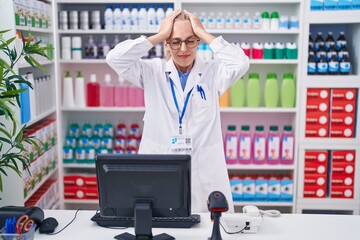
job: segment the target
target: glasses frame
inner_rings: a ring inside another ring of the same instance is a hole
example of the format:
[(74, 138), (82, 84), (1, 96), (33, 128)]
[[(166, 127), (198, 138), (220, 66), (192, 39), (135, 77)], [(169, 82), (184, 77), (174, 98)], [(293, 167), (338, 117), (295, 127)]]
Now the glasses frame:
[[(198, 37), (192, 36), (184, 40), (177, 39), (177, 38), (169, 40), (170, 41), (166, 41), (167, 44), (169, 44), (170, 48), (174, 50), (179, 50), (181, 47), (183, 42), (184, 44), (185, 42), (186, 47), (190, 49), (192, 49), (196, 47), (198, 45), (196, 44), (192, 47), (188, 46), (188, 42), (186, 42), (190, 39), (194, 38), (196, 42), (199, 42), (200, 40)], [(173, 48), (171, 44), (171, 40), (172, 41), (174, 40), (178, 40), (180, 44), (178, 48)]]

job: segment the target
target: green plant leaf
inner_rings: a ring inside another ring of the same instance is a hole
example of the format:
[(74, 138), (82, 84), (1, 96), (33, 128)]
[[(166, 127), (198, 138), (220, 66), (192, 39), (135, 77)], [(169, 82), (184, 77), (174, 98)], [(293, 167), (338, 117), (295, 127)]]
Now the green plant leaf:
[[(7, 62), (1, 58), (0, 57), (0, 63), (8, 70), (6, 71), (13, 73), (11, 74), (16, 74), (9, 64)], [(4, 78), (7, 74), (7, 73), (3, 73), (3, 75), (2, 77)], [(4, 75), (5, 74), (5, 76)]]
[(4, 49), (2, 48), (7, 47), (17, 38), (15, 37), (8, 39), (7, 41), (0, 45), (0, 49)]
[(1, 62), (0, 65), (0, 76), (1, 76), (0, 80), (0, 84), (2, 84), (3, 78), (4, 66)]
[(1, 35), (5, 33), (10, 31), (12, 29), (7, 29), (5, 30), (0, 30), (0, 33)]
[(8, 139), (3, 137), (0, 137), (0, 141), (5, 142), (11, 145), (12, 142)]
[(13, 126), (12, 130), (13, 128), (12, 132), (12, 136), (14, 136), (16, 134), (17, 128), (17, 123), (18, 122), (14, 121), (12, 122)]
[(2, 132), (8, 139), (12, 139), (11, 138), (10, 132), (9, 134), (4, 128), (0, 128), (0, 132)]
[(24, 125), (18, 133), (16, 137), (15, 138), (15, 142), (18, 142), (22, 140), (23, 138), (24, 128), (25, 130), (26, 125)]
[(24, 59), (33, 67), (35, 67), (35, 65), (31, 60), (29, 57), (30, 56), (25, 56)]
[(33, 62), (42, 72), (47, 73), (47, 70), (36, 60), (31, 56), (28, 57), (33, 61)]

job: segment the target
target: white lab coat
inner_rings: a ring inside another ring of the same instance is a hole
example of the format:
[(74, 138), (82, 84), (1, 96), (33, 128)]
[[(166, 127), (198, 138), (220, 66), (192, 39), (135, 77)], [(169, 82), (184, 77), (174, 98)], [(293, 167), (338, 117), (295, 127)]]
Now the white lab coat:
[[(144, 88), (145, 100), (145, 109), (143, 134), (140, 146), (139, 153), (150, 153), (154, 154), (167, 153), (174, 153), (170, 148), (170, 138), (179, 134), (179, 118), (175, 105), (169, 81), (165, 73), (169, 73), (169, 78), (173, 80), (175, 87), (175, 91), (180, 110), (182, 111), (187, 93), (194, 87), (183, 120), (182, 128), (184, 135), (192, 136), (193, 144), (193, 152), (185, 152), (192, 156), (191, 165), (191, 193), (192, 213), (208, 212), (206, 201), (211, 192), (217, 190), (224, 193), (229, 203), (229, 210), (233, 212), (233, 205), (227, 169), (225, 161), (219, 109), (219, 96), (236, 81), (245, 74), (249, 67), (249, 59), (240, 48), (227, 42), (221, 36), (212, 41), (210, 47), (219, 61), (206, 64), (197, 56), (183, 92), (177, 70), (172, 60), (166, 61), (159, 59), (144, 60), (140, 59), (154, 46), (143, 36), (133, 40), (127, 40), (118, 44), (114, 49), (109, 52), (106, 59), (108, 64), (120, 75), (135, 85)], [(201, 86), (205, 92), (206, 100), (203, 99), (197, 89), (197, 85)]]

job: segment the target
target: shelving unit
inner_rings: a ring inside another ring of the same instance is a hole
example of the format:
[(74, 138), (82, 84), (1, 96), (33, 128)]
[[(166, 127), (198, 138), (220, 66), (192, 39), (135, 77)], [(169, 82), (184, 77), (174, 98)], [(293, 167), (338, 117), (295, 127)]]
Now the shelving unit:
[[(310, 88), (326, 88), (334, 89), (349, 88), (356, 89), (357, 95), (355, 114), (359, 112), (360, 101), (359, 100), (360, 78), (359, 45), (358, 40), (360, 36), (360, 11), (356, 10), (342, 11), (310, 11), (310, 1), (305, 1), (304, 20), (304, 36), (307, 36), (309, 32), (316, 35), (316, 31), (321, 31), (326, 33), (330, 31), (334, 32), (334, 37), (336, 41), (338, 31), (344, 31), (347, 38), (349, 51), (352, 65), (352, 71), (351, 75), (326, 75), (322, 76), (316, 75), (307, 75), (307, 54), (303, 55), (301, 68), (302, 88), (300, 93), (302, 102), (300, 110), (299, 144), (298, 163), (298, 185), (296, 205), (296, 212), (301, 213), (318, 212), (348, 214), (359, 214), (360, 202), (360, 195), (358, 190), (360, 186), (360, 160), (360, 131), (358, 117), (360, 116), (355, 116), (355, 138), (309, 138), (305, 137), (306, 120), (306, 108), (307, 90)], [(332, 188), (330, 180), (331, 178), (332, 159), (329, 155), (328, 172), (328, 188), (325, 198), (309, 198), (304, 196), (305, 161), (304, 158), (307, 151), (324, 151), (329, 151), (344, 150), (355, 151), (355, 161), (353, 181), (353, 197), (347, 198), (332, 198), (329, 192)], [(310, 40), (304, 37), (304, 53)]]
[[(37, 191), (40, 188), (50, 179), (57, 179), (59, 176), (59, 169), (56, 163), (55, 168), (50, 168), (46, 175), (42, 176), (41, 181), (37, 182), (27, 195), (25, 197), (24, 187), (25, 185), (24, 180), (12, 171), (8, 171), (8, 176), (2, 175), (3, 185), (4, 189), (0, 194), (1, 199), (0, 206), (15, 205), (20, 206), (24, 206), (25, 202), (31, 198)], [(5, 1), (1, 3), (0, 14), (3, 20), (0, 23), (0, 29), (2, 30), (11, 29), (6, 35), (7, 38), (16, 36), (16, 31), (21, 31), (24, 37), (30, 35), (35, 36), (46, 37), (52, 44), (54, 37), (53, 39), (54, 28), (37, 28), (25, 26), (19, 26), (15, 25), (15, 20), (14, 1)], [(46, 69), (47, 73), (43, 73), (38, 68), (32, 68), (28, 63), (17, 64), (13, 70), (20, 75), (24, 75), (28, 72), (33, 72), (34, 78), (48, 74), (52, 77), (55, 86), (55, 62), (47, 60), (39, 60), (38, 62)], [(52, 118), (56, 118), (57, 108), (54, 100), (54, 104), (41, 112), (40, 112), (25, 125), (27, 125), (26, 129), (30, 129), (46, 119)], [(20, 109), (14, 107), (15, 116), (19, 124), (21, 119)], [(52, 91), (53, 97), (56, 94), (55, 87), (52, 89), (47, 89), (47, 91)], [(56, 192), (53, 199), (59, 199), (59, 192)], [(56, 207), (54, 203), (49, 202), (48, 207)], [(1, 118), (1, 122), (8, 126), (9, 122), (5, 122), (3, 118)], [(31, 164), (31, 168), (35, 164), (41, 164), (36, 160)], [(52, 148), (56, 148), (55, 153), (59, 152), (56, 145)], [(48, 0), (46, 3), (51, 4)], [(56, 158), (56, 153), (54, 157)]]

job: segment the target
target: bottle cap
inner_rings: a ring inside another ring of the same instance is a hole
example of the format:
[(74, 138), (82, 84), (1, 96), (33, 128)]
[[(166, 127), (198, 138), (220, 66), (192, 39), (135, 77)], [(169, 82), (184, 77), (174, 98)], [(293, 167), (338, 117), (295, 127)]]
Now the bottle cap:
[(70, 72), (68, 71), (66, 71), (65, 76), (67, 78), (71, 77)]
[(90, 82), (95, 83), (96, 81), (96, 74), (91, 74), (90, 77)]
[(267, 79), (276, 79), (277, 78), (277, 74), (275, 73), (268, 73), (267, 75)]
[(81, 71), (78, 71), (77, 78), (82, 78), (82, 74)]
[(250, 130), (250, 126), (248, 125), (243, 125), (241, 128), (242, 131), (249, 131)]
[(271, 18), (277, 18), (278, 20), (279, 16), (278, 12), (275, 11), (271, 13)]
[(284, 126), (284, 131), (292, 131), (292, 126), (288, 125)]
[(270, 131), (278, 131), (278, 126), (271, 125), (273, 126), (270, 126), (269, 130), (270, 128)]
[(105, 83), (111, 83), (111, 75), (109, 74), (105, 74)]
[(285, 78), (288, 79), (293, 79), (294, 77), (292, 73), (284, 73), (283, 77), (284, 75), (284, 80)]
[(249, 78), (254, 78), (259, 79), (259, 74), (257, 73), (250, 73), (249, 76)]
[(256, 126), (255, 130), (258, 131), (263, 131), (264, 129), (264, 127), (260, 125)]
[(234, 125), (229, 125), (228, 128), (229, 131), (235, 131), (236, 130), (236, 126)]
[(270, 12), (266, 12), (266, 11), (262, 13), (261, 16), (264, 20), (264, 17), (266, 19), (270, 18), (269, 13)]

